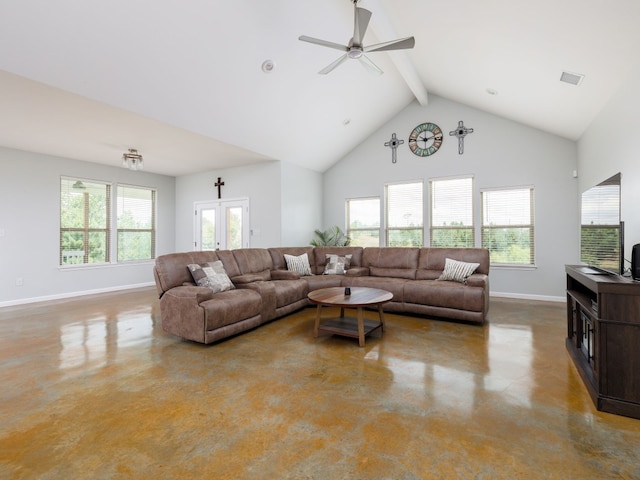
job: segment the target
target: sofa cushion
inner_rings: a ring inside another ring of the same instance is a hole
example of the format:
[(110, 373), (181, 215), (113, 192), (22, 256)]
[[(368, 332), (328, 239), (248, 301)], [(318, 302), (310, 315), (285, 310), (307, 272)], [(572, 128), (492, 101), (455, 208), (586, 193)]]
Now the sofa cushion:
[(209, 262), (202, 264), (191, 264), (187, 265), (195, 283), (199, 286), (209, 288), (215, 292), (220, 292), (230, 290), (235, 288), (228, 276), (221, 261), (219, 260), (213, 262)]
[(371, 276), (382, 277), (388, 277), (408, 279), (415, 279), (418, 262), (419, 249), (412, 247), (369, 247), (364, 250), (363, 257), (363, 266), (368, 267)]
[(323, 274), (327, 275), (330, 274), (344, 275), (350, 266), (352, 255), (348, 254), (343, 256), (339, 256), (334, 254), (326, 254), (326, 263), (325, 268)]
[(463, 262), (447, 258), (445, 260), (445, 266), (443, 271), (438, 280), (450, 280), (462, 283), (466, 283), (467, 278), (479, 268), (479, 263), (473, 263)]
[(236, 323), (240, 321), (260, 315), (262, 310), (262, 299), (259, 293), (248, 289), (235, 289), (223, 292), (216, 293), (213, 299), (204, 302), (200, 304), (205, 312), (205, 328), (207, 331)]
[(350, 268), (362, 266), (362, 260), (364, 248), (362, 247), (355, 247), (347, 246), (349, 247), (327, 246), (319, 246), (314, 248), (313, 255), (315, 259), (315, 268), (314, 273), (323, 275), (328, 259), (327, 255), (333, 255), (342, 256), (351, 255), (350, 264)]
[(312, 273), (316, 273), (314, 267), (314, 247), (310, 246), (306, 247), (273, 247), (268, 249), (273, 262), (273, 270), (287, 270), (287, 265), (284, 256), (284, 254), (299, 256), (307, 252), (309, 262), (311, 266)]
[(404, 283), (404, 302), (408, 304), (426, 305), (438, 307), (476, 312), (482, 312), (484, 308), (485, 296), (485, 290), (481, 287), (474, 287), (457, 282), (449, 281), (425, 280), (417, 280)]
[(309, 259), (307, 253), (297, 256), (287, 254), (283, 254), (287, 265), (287, 270), (295, 272), (303, 276), (309, 276), (313, 274), (309, 263)]
[(194, 281), (187, 266), (190, 263), (199, 264), (215, 261), (219, 259), (216, 252), (212, 251), (195, 251), (193, 252), (173, 253), (160, 256), (155, 259), (155, 275), (159, 286), (158, 290), (165, 292), (175, 287)]

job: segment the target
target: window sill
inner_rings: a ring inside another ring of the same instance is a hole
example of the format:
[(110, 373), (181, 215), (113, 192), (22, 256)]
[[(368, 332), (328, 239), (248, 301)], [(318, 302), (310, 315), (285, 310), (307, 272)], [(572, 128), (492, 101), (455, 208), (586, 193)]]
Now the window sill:
[(68, 265), (59, 265), (58, 268), (59, 271), (69, 271), (90, 270), (94, 269), (117, 268), (144, 265), (154, 265), (155, 259), (150, 259), (152, 260), (134, 261), (115, 263), (98, 263), (90, 264)]
[(530, 265), (510, 264), (490, 264), (490, 269), (494, 269), (515, 270), (523, 270), (528, 271), (533, 270), (537, 270), (537, 265)]

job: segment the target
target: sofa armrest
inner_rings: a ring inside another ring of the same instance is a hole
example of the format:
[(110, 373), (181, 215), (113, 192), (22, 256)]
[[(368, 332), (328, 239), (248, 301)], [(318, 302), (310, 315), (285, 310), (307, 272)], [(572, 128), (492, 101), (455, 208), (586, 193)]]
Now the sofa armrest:
[(466, 283), (468, 285), (477, 287), (481, 287), (486, 289), (488, 285), (488, 275), (484, 274), (474, 273), (467, 278)]
[(173, 297), (183, 299), (191, 297), (194, 298), (195, 302), (198, 304), (213, 298), (215, 294), (211, 288), (206, 287), (194, 286), (190, 286), (186, 285), (184, 286), (175, 287), (169, 290)]
[(370, 272), (368, 267), (352, 267), (345, 271), (346, 276), (369, 276)]
[(280, 269), (271, 271), (271, 280), (293, 280), (301, 278), (301, 276), (299, 273), (292, 271)]

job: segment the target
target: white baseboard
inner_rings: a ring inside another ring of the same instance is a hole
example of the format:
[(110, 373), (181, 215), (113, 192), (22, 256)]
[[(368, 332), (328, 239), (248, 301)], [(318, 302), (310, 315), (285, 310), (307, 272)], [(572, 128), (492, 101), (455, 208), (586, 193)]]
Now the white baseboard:
[(130, 285), (110, 287), (99, 289), (79, 291), (45, 296), (26, 298), (2, 302), (0, 302), (0, 308), (40, 302), (64, 299), (82, 296), (113, 292), (138, 288), (142, 288), (151, 286), (155, 286), (155, 282), (149, 282), (145, 283), (135, 284)]
[(517, 299), (530, 300), (543, 301), (565, 303), (567, 299), (564, 297), (551, 296), (537, 295), (524, 294), (516, 293), (494, 292), (490, 292), (490, 297), (496, 297)]

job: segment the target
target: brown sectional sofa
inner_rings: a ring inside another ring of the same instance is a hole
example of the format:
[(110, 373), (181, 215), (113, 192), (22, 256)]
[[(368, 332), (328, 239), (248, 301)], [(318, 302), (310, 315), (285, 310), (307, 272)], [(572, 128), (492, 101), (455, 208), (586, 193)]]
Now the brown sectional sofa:
[[(337, 286), (361, 286), (379, 288), (392, 292), (394, 299), (383, 306), (385, 311), (416, 314), (465, 321), (480, 324), (484, 323), (489, 307), (489, 250), (478, 248), (351, 247), (280, 247), (276, 248), (252, 248), (222, 251), (205, 251), (168, 254), (156, 257), (154, 275), (159, 295), (163, 330), (186, 339), (207, 344), (252, 328), (310, 305), (307, 296), (308, 292), (321, 288)], [(231, 290), (215, 293), (209, 288), (196, 286), (187, 265), (217, 261), (221, 261), (235, 288)], [(465, 283), (437, 280), (443, 272), (446, 258), (480, 265)], [(328, 255), (351, 255), (351, 263), (345, 275), (323, 275)], [(287, 269), (285, 254), (297, 256), (307, 253), (313, 276), (302, 276)]]

